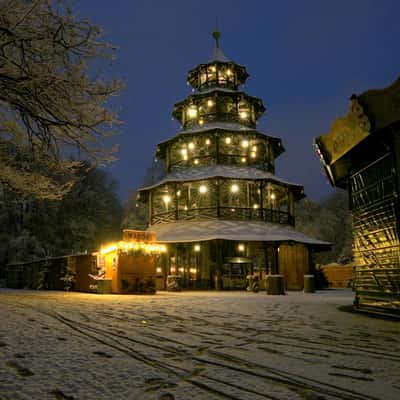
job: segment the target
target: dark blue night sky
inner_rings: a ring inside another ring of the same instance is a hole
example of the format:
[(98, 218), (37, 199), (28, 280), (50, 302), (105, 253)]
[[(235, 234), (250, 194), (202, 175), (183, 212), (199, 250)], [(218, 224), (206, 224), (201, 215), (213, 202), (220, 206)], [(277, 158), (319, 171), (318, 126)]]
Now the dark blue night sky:
[(333, 1), (309, 0), (254, 1), (212, 0), (191, 1), (171, 0), (167, 1), (135, 0), (79, 0), (74, 3), (74, 11), (81, 17), (88, 17), (91, 21), (104, 27), (106, 40), (118, 46), (117, 59), (107, 73), (126, 81), (126, 89), (116, 102), (123, 124), (120, 135), (114, 140), (120, 145), (119, 160), (107, 169), (120, 184), (120, 197), (124, 200), (129, 189), (140, 186), (146, 169), (150, 166), (157, 143), (175, 135), (179, 128), (178, 122), (171, 120), (172, 105), (190, 93), (190, 89), (186, 84), (186, 73), (196, 65), (208, 61), (213, 46), (212, 33), (217, 15), (222, 34), (221, 47), (229, 58), (247, 67), (250, 77), (244, 89), (248, 93), (263, 99), (267, 112), (259, 121), (258, 130), (282, 138), (286, 151), (277, 161), (276, 175), (296, 183), (303, 184), (309, 197), (315, 200), (327, 195), (331, 190), (312, 147), (312, 138), (329, 131), (333, 119), (347, 114), (350, 94), (390, 85), (400, 74), (400, 1), (379, 0), (337, 0)]

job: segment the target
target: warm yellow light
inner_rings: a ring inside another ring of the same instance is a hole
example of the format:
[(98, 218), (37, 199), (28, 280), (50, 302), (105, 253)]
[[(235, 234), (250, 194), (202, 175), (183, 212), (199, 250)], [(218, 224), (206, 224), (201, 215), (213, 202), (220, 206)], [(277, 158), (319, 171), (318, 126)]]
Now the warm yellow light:
[(246, 249), (245, 248), (244, 244), (239, 244), (238, 246), (238, 250), (241, 252), (242, 252)]
[(195, 274), (197, 273), (197, 269), (195, 268), (190, 268), (190, 273)]
[(188, 146), (190, 150), (193, 150), (195, 146), (196, 145), (192, 142), (190, 142)]
[(212, 108), (214, 104), (213, 100), (209, 99), (207, 102), (207, 106), (211, 108), (211, 106)]
[(183, 157), (184, 160), (188, 160), (188, 156), (185, 154)]
[(186, 155), (187, 154), (187, 150), (188, 149), (185, 148), (181, 149), (181, 153), (182, 155)]
[(204, 124), (204, 120), (202, 119), (199, 120), (199, 125), (203, 125)]
[(120, 242), (108, 246), (100, 250), (100, 254), (104, 255), (117, 250), (126, 251), (132, 250), (135, 251), (142, 251), (148, 254), (155, 253), (159, 253), (166, 252), (167, 250), (165, 245), (134, 242), (128, 242), (120, 241)]
[(242, 163), (245, 163), (246, 161), (246, 157), (242, 157), (241, 160)]
[(201, 246), (199, 244), (195, 244), (197, 245), (194, 245), (194, 251), (196, 252), (200, 252)]
[(176, 268), (175, 267), (171, 267), (170, 270), (171, 273), (175, 273), (176, 272)]
[(184, 209), (186, 212), (188, 209), (188, 208), (185, 204)]
[(253, 146), (252, 149), (253, 152), (256, 152), (257, 150), (257, 146)]
[(230, 144), (231, 143), (231, 139), (232, 138), (229, 137), (225, 138), (225, 142), (226, 144)]
[(179, 198), (181, 194), (181, 190), (178, 190), (177, 193), (176, 193)]
[(107, 254), (116, 250), (117, 250), (118, 246), (115, 244), (111, 245), (110, 245), (100, 250), (100, 254), (103, 255)]
[(273, 201), (276, 197), (276, 196), (273, 192), (270, 196), (270, 197)]
[(241, 142), (241, 146), (244, 148), (248, 148), (249, 147), (249, 143), (248, 140), (244, 140)]
[(162, 268), (158, 267), (156, 269), (156, 273), (161, 274), (162, 272)]
[(233, 193), (237, 193), (239, 190), (239, 186), (237, 184), (233, 184), (232, 186), (231, 184), (231, 192)]
[(206, 145), (210, 145), (210, 139), (206, 139), (205, 143)]
[(241, 119), (247, 119), (248, 115), (249, 114), (245, 111), (241, 111), (243, 112), (239, 112), (241, 113), (239, 114)]
[(163, 199), (163, 200), (166, 205), (171, 201), (171, 197), (168, 195), (164, 195), (162, 199)]
[(229, 77), (230, 76), (232, 75), (232, 72), (229, 68), (226, 73)]
[(207, 187), (205, 185), (201, 185), (199, 188), (199, 192), (203, 194), (207, 192)]
[(253, 209), (258, 209), (259, 207), (259, 205), (257, 204), (253, 204)]
[(188, 108), (187, 113), (188, 117), (191, 118), (196, 118), (198, 113), (197, 110), (198, 109), (194, 106), (192, 106)]
[(215, 66), (211, 66), (211, 70), (212, 72), (216, 72), (216, 67)]
[(195, 159), (194, 162), (195, 165), (198, 165), (199, 164), (199, 160), (197, 159)]
[(250, 158), (256, 158), (256, 152), (252, 151), (254, 152), (251, 152), (250, 156), (252, 157)]
[(182, 268), (179, 268), (179, 270), (182, 274), (184, 272), (184, 268), (180, 267)]

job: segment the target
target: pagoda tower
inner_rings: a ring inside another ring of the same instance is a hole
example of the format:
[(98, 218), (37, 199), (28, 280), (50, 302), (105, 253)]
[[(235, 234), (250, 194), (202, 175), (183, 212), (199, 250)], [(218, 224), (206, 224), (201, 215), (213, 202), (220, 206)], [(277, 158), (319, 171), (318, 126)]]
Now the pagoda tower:
[(168, 252), (163, 258), (158, 269), (160, 277), (164, 279), (170, 274), (180, 276), (183, 287), (236, 289), (245, 287), (247, 274), (257, 274), (261, 279), (267, 274), (283, 274), (288, 289), (303, 289), (303, 276), (310, 273), (311, 263), (310, 250), (329, 248), (329, 244), (306, 236), (294, 229), (294, 203), (305, 196), (302, 185), (290, 183), (275, 176), (275, 159), (285, 151), (280, 139), (259, 132), (256, 128), (257, 121), (265, 110), (262, 100), (247, 94), (240, 89), (248, 77), (246, 68), (228, 59), (219, 46), (220, 33), (216, 30), (213, 34), (215, 45), (209, 62), (197, 66), (188, 73), (187, 84), (193, 87), (192, 94), (174, 105), (172, 116), (181, 123), (181, 130), (174, 137), (159, 144), (157, 148), (157, 158), (163, 161), (165, 166), (165, 177), (150, 186), (139, 189), (139, 200), (148, 205), (149, 215), (149, 231), (156, 233), (158, 241), (167, 244)]

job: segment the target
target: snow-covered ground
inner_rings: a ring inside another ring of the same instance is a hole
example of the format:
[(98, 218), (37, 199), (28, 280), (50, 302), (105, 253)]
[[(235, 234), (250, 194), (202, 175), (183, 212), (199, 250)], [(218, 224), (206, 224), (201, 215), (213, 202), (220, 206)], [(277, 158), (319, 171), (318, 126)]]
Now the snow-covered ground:
[(337, 307), (352, 304), (353, 294), (348, 290), (332, 290), (309, 294), (290, 292), (285, 296), (268, 296), (264, 293), (224, 292), (205, 292), (159, 293), (153, 296), (101, 295), (74, 293), (21, 291), (0, 289), (0, 400), (37, 399), (136, 399), (140, 400), (197, 399), (266, 399), (349, 400), (400, 400), (400, 323), (341, 311)]

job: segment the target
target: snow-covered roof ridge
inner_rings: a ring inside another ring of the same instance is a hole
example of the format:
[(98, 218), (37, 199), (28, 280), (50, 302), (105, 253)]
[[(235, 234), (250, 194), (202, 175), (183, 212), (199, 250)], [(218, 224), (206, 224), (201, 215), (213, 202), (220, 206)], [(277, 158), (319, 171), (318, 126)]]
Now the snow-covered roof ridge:
[(302, 185), (289, 182), (274, 175), (272, 173), (261, 170), (254, 167), (245, 166), (223, 165), (213, 165), (209, 166), (204, 166), (192, 167), (172, 172), (159, 181), (149, 186), (138, 189), (141, 191), (146, 191), (170, 182), (175, 182), (196, 181), (200, 180), (220, 177), (222, 178), (252, 180), (268, 180), (290, 186), (294, 186), (299, 188), (303, 188)]
[(240, 221), (218, 220), (197, 221), (179, 221), (171, 223), (152, 225), (147, 229), (155, 233), (158, 242), (166, 243), (204, 241), (208, 240), (221, 239), (237, 241), (269, 241), (273, 242), (286, 241), (290, 241), (322, 247), (329, 247), (331, 243), (312, 238), (300, 232), (289, 226), (261, 221)]

